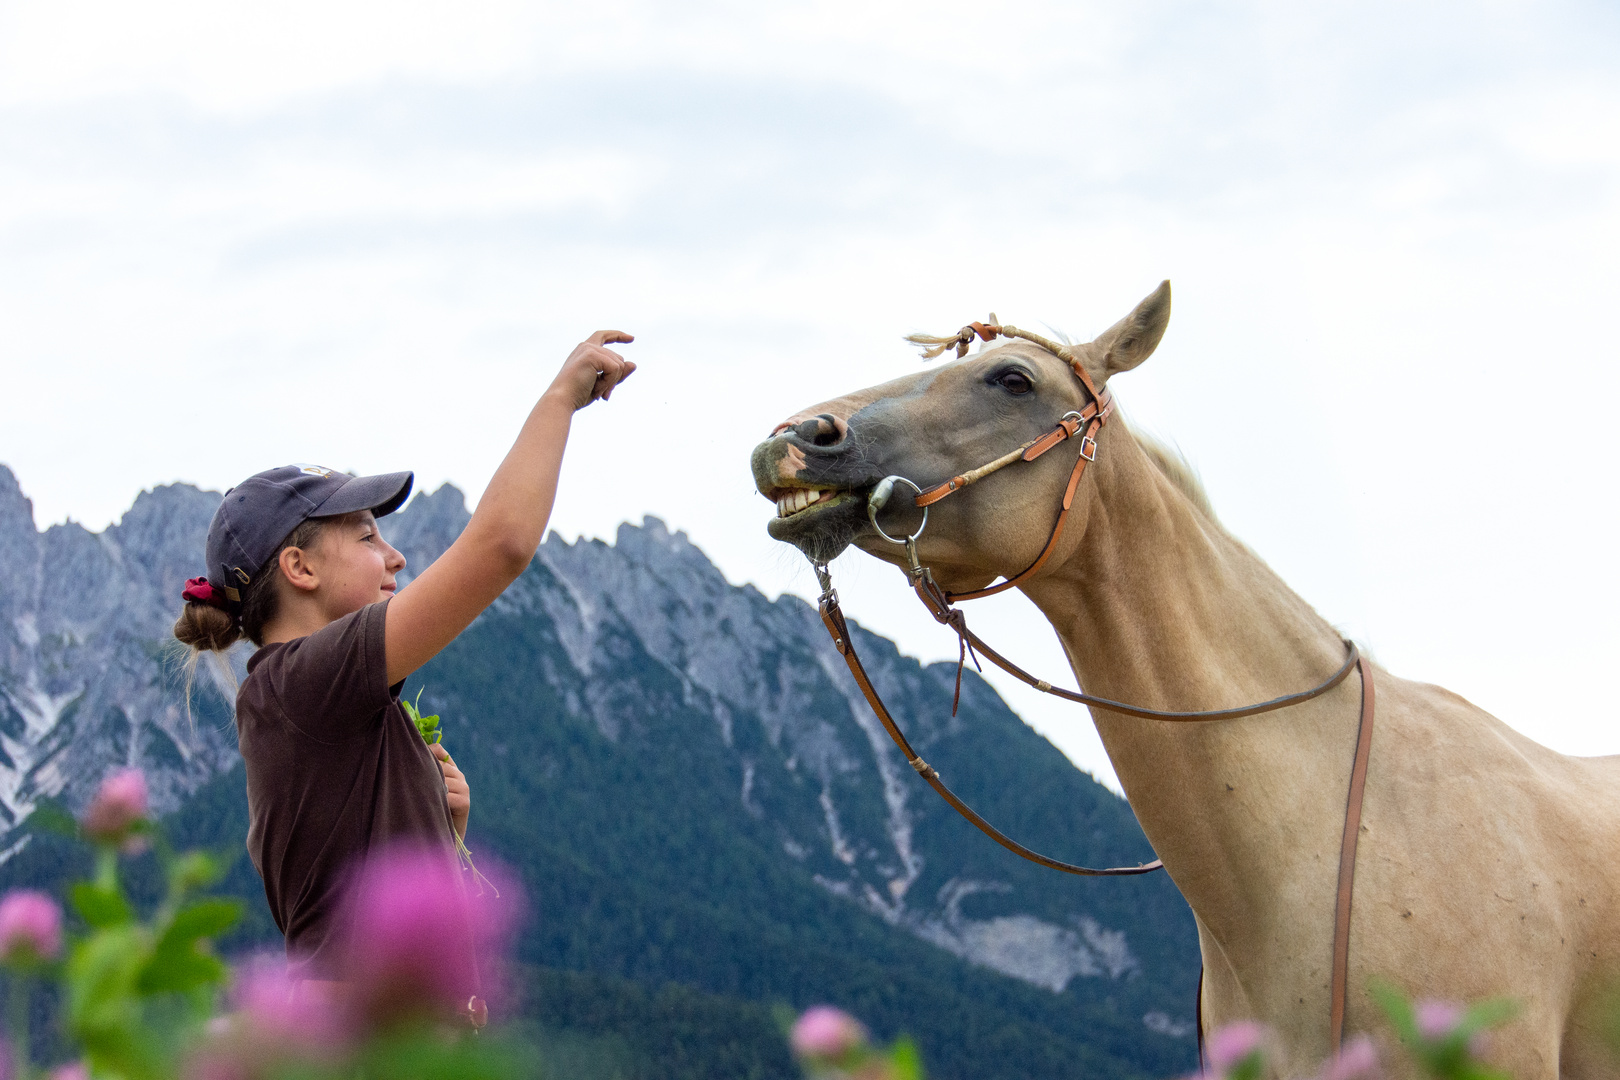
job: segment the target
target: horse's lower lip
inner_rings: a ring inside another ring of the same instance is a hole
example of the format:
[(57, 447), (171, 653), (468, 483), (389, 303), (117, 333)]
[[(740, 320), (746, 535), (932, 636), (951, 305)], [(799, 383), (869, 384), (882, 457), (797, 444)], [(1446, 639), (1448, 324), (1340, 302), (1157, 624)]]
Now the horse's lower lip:
[(850, 535), (865, 524), (865, 504), (870, 488), (861, 489), (839, 489), (800, 510), (787, 516), (773, 516), (768, 523), (768, 531), (773, 538), (800, 545), (824, 534)]

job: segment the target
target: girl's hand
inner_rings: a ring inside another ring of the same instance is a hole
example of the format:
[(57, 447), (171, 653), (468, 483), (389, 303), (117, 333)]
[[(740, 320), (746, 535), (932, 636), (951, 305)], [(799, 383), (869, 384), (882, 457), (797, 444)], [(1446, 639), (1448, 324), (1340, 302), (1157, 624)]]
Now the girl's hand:
[(615, 352), (604, 347), (607, 343), (628, 343), (634, 340), (632, 336), (618, 331), (607, 330), (594, 333), (574, 349), (555, 378), (548, 393), (555, 393), (571, 403), (576, 411), (595, 401), (608, 399), (614, 387), (633, 373), (637, 366)]
[(528, 568), (541, 541), (553, 507), (562, 460), (574, 413), (599, 398), (604, 399), (637, 367), (604, 345), (632, 341), (630, 335), (615, 331), (599, 331), (574, 349), (554, 380), (531, 411), (515, 443), (481, 495), (475, 512), (457, 540), (388, 604), (385, 633), (388, 686), (403, 680), (442, 650)]
[(470, 812), (470, 788), (463, 773), (455, 764), (442, 744), (433, 744), (429, 748), (434, 757), (438, 760), (446, 788), (453, 826), (458, 837), (464, 838)]

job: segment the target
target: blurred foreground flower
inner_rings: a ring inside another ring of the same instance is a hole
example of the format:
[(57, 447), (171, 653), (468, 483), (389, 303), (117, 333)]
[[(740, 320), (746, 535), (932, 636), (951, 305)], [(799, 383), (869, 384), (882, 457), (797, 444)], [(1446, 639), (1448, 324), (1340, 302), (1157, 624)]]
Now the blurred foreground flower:
[(347, 899), (351, 936), (343, 979), (351, 984), (360, 1020), (381, 1029), (412, 1019), (466, 1016), (470, 1007), (478, 1024), (483, 992), (476, 960), (509, 931), (513, 904), (496, 905), (489, 896), (471, 897), (463, 885), (457, 863), (440, 852), (406, 845), (371, 858), (352, 883)]
[(1433, 1040), (1443, 1039), (1452, 1033), (1463, 1020), (1467, 1009), (1461, 1004), (1456, 1002), (1426, 999), (1418, 1001), (1414, 1007), (1414, 1017), (1417, 1031), (1426, 1038)]
[(207, 1024), (207, 1037), (186, 1063), (183, 1080), (254, 1080), (259, 1077), (291, 1075), (322, 1075), (320, 1066), (338, 1064), (345, 1048), (344, 1012), (313, 996), (289, 975), (284, 961), (266, 956), (247, 960), (237, 972), (231, 998), (236, 1011)]
[(58, 904), (49, 896), (38, 890), (11, 890), (0, 902), (0, 961), (11, 965), (34, 966), (41, 962), (58, 958), (62, 944), (62, 913)]
[(62, 1065), (53, 1070), (49, 1075), (49, 1080), (90, 1080), (90, 1073), (87, 1065), (81, 1061)]
[(1409, 1052), (1428, 1075), (1439, 1080), (1506, 1080), (1505, 1074), (1487, 1067), (1481, 1059), (1488, 1049), (1487, 1030), (1511, 1018), (1518, 1011), (1514, 1003), (1504, 1000), (1487, 1001), (1468, 1006), (1446, 1001), (1426, 1000), (1413, 1003), (1391, 985), (1381, 981), (1373, 981), (1370, 990)]
[(1210, 1034), (1206, 1048), (1207, 1068), (1200, 1076), (1225, 1080), (1255, 1080), (1263, 1073), (1265, 1066), (1265, 1051), (1270, 1039), (1270, 1030), (1257, 1022), (1246, 1020), (1225, 1025)]
[(121, 847), (130, 853), (144, 845), (144, 841), (133, 833), (145, 820), (149, 811), (149, 794), (144, 774), (138, 769), (128, 768), (115, 771), (107, 776), (87, 809), (81, 822), (85, 835), (97, 843)]
[(1366, 1034), (1357, 1034), (1346, 1042), (1338, 1054), (1326, 1063), (1321, 1074), (1321, 1080), (1369, 1080), (1379, 1074), (1379, 1061), (1376, 1046)]
[(794, 1054), (804, 1059), (834, 1063), (866, 1046), (867, 1034), (863, 1026), (850, 1015), (830, 1006), (821, 1005), (808, 1009), (792, 1026), (790, 1040)]
[(349, 1033), (344, 1010), (314, 994), (289, 974), (285, 961), (274, 957), (265, 956), (249, 960), (238, 968), (231, 998), (236, 1009), (233, 1020), (249, 1037), (302, 1057), (318, 1057), (343, 1046)]
[(790, 1026), (789, 1039), (794, 1054), (812, 1077), (858, 1080), (922, 1080), (923, 1074), (919, 1057), (912, 1043), (903, 1037), (887, 1050), (871, 1047), (866, 1028), (848, 1014), (831, 1006), (822, 1005), (809, 1008)]

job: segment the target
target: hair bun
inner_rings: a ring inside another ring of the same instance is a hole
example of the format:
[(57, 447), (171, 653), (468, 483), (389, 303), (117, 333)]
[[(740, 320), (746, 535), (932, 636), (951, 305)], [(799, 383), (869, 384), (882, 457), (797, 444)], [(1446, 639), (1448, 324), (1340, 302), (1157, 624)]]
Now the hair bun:
[(173, 628), (174, 637), (188, 647), (203, 651), (222, 652), (234, 645), (242, 636), (237, 618), (230, 613), (200, 600), (187, 600)]

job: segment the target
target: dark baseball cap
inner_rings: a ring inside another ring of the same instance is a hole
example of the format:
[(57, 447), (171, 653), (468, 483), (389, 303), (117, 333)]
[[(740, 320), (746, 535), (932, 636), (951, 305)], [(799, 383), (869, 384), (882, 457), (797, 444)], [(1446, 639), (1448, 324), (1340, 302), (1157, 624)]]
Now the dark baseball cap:
[(378, 518), (397, 510), (409, 496), (414, 477), (410, 471), (359, 477), (313, 465), (294, 464), (260, 472), (227, 491), (211, 523), (206, 543), (207, 575), (210, 584), (233, 602), (240, 602), (242, 588), (279, 554), (281, 542), (298, 526), (308, 519), (334, 517), (369, 509)]

